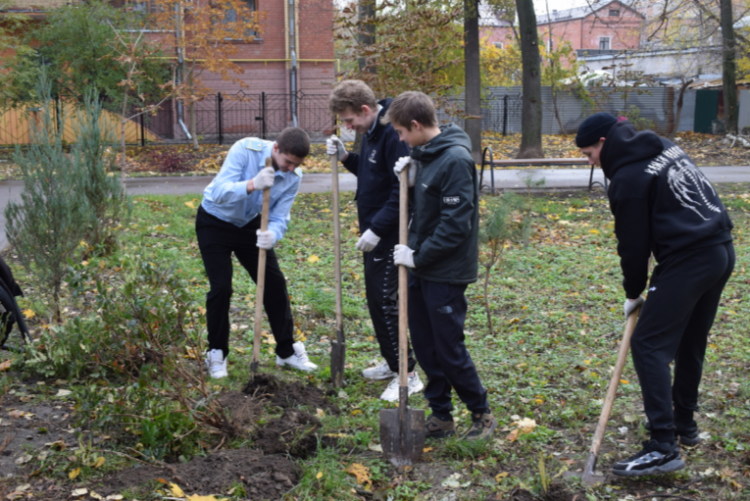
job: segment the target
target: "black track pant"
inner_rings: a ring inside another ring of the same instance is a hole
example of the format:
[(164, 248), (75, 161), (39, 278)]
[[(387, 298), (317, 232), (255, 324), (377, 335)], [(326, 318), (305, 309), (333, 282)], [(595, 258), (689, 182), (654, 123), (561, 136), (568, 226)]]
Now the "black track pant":
[(415, 277), (411, 275), (409, 279), (409, 325), (411, 337), (417, 359), (428, 380), (424, 392), (433, 413), (440, 418), (447, 418), (452, 411), (451, 388), (455, 389), (460, 399), (474, 415), (489, 412), (487, 393), (481, 383), (475, 366), (464, 343), (465, 338), (463, 329), (467, 310), (467, 302), (464, 295), (467, 285), (457, 285), (433, 282)]
[[(393, 248), (396, 242), (389, 242), (384, 237), (373, 251), (364, 253), (364, 272), (367, 302), (376, 337), (380, 347), (381, 354), (392, 371), (398, 372), (399, 349), (398, 334), (398, 268), (393, 262)], [(409, 372), (413, 371), (416, 364), (410, 347), (408, 353), (408, 368)]]
[[(675, 440), (674, 429), (690, 431), (695, 429), (693, 414), (698, 408), (698, 388), (700, 383), (708, 335), (716, 314), (722, 291), (734, 268), (735, 256), (733, 245), (729, 243), (681, 252), (655, 268), (650, 284), (648, 296), (632, 337), (631, 345), (633, 360), (641, 386), (646, 414), (652, 426), (651, 437), (659, 442), (671, 442)], [(674, 384), (671, 379), (670, 364), (674, 360)]]
[[(209, 349), (221, 349), (226, 357), (229, 350), (229, 311), (232, 292), (232, 266), (231, 255), (233, 251), (241, 265), (249, 272), (253, 282), (257, 281), (258, 253), (256, 230), (260, 228), (260, 216), (241, 228), (219, 219), (205, 211), (201, 205), (196, 218), (196, 231), (199, 247), (210, 285), (206, 303)], [(267, 260), (265, 280), (264, 306), (276, 343), (276, 354), (282, 358), (287, 358), (294, 354), (293, 343), (294, 326), (285, 278), (279, 266), (274, 250), (267, 250)]]

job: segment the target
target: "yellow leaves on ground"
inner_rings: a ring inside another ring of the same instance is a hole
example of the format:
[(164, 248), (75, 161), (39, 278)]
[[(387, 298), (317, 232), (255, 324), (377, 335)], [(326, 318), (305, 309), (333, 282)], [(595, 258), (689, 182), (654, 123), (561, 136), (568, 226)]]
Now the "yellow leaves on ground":
[(199, 204), (200, 200), (196, 198), (184, 203), (186, 206), (192, 209), (196, 209), (197, 208), (196, 203), (197, 201)]
[(508, 477), (510, 473), (506, 472), (500, 472), (502, 473), (498, 473), (495, 477), (495, 480), (499, 483), (501, 483), (503, 479)]
[(95, 467), (93, 468), (98, 468), (104, 465), (106, 460), (105, 461), (105, 457), (101, 456), (97, 458), (93, 466)]
[(323, 474), (320, 470), (316, 475), (316, 479), (318, 479), (322, 478)]
[(187, 497), (188, 501), (221, 501), (227, 498), (217, 498), (213, 495), (204, 496), (195, 494), (197, 495), (192, 495)]
[(370, 490), (372, 483), (369, 474), (370, 473), (369, 468), (362, 465), (358, 463), (353, 463), (346, 468), (345, 472), (355, 477), (358, 484), (362, 485), (366, 490)]
[(317, 255), (313, 255), (309, 257), (308, 257), (307, 261), (314, 264), (315, 263), (321, 260), (320, 259)]
[(81, 468), (75, 468), (69, 472), (68, 476), (70, 480), (73, 480), (79, 476), (81, 472)]
[(511, 442), (515, 442), (520, 435), (527, 434), (533, 432), (537, 425), (536, 421), (532, 419), (528, 418), (524, 418), (520, 420), (510, 424), (517, 427), (513, 430), (507, 435), (506, 439)]
[(185, 497), (185, 493), (184, 492), (178, 485), (174, 483), (170, 483), (169, 486), (172, 496), (177, 497)]
[(30, 309), (25, 309), (27, 310), (23, 310), (22, 313), (26, 319), (30, 319), (35, 317), (36, 315), (34, 311)]
[(7, 360), (1, 363), (0, 364), (0, 372), (3, 372), (9, 370), (11, 366), (11, 360)]

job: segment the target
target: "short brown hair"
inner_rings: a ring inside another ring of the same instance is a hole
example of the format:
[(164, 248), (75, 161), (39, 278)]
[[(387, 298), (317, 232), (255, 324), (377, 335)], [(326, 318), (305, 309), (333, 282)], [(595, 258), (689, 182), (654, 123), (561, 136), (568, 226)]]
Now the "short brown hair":
[(381, 120), (383, 124), (393, 123), (411, 130), (411, 123), (413, 120), (427, 127), (433, 127), (438, 125), (437, 116), (433, 102), (429, 96), (421, 92), (415, 91), (407, 91), (396, 97), (390, 105), (387, 111)]
[(306, 157), (309, 153), (310, 149), (310, 140), (308, 134), (303, 130), (297, 127), (288, 127), (282, 131), (276, 140), (280, 153), (290, 154), (301, 159)]
[(329, 98), (329, 108), (332, 113), (337, 114), (344, 112), (348, 109), (355, 113), (360, 113), (364, 104), (372, 109), (377, 108), (377, 100), (373, 92), (367, 84), (360, 80), (343, 80), (333, 90)]

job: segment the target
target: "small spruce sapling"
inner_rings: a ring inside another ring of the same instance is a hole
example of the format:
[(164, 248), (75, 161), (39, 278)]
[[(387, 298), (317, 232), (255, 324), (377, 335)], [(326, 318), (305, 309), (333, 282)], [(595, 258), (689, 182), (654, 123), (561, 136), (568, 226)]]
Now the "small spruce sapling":
[(513, 215), (522, 208), (523, 200), (516, 194), (509, 191), (497, 197), (487, 198), (486, 213), (480, 227), (479, 239), (481, 245), (479, 259), (481, 264), (484, 268), (484, 298), (489, 334), (494, 335), (488, 290), (491, 270), (502, 261), (503, 250), (508, 242), (517, 238), (521, 235), (522, 227), (519, 222), (514, 221)]

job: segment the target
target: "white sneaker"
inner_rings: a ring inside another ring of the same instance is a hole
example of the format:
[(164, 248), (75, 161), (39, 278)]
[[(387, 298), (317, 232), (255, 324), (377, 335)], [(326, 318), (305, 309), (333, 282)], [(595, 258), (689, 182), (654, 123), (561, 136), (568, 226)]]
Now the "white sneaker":
[(291, 356), (285, 359), (282, 359), (277, 356), (276, 361), (277, 366), (289, 366), (295, 369), (310, 372), (317, 370), (318, 366), (310, 361), (307, 355), (305, 347), (302, 342), (295, 342), (293, 346), (295, 353)]
[[(399, 378), (395, 376), (382, 394), (380, 398), (385, 401), (394, 402), (399, 400)], [(413, 376), (408, 376), (408, 382), (407, 387), (409, 396), (423, 390), (424, 386), (416, 372)]]
[(365, 369), (362, 372), (364, 378), (372, 380), (380, 380), (391, 379), (398, 376), (398, 373), (391, 370), (386, 362), (384, 361), (377, 366)]
[(216, 379), (224, 378), (228, 376), (227, 367), (227, 361), (223, 354), (223, 351), (219, 349), (214, 349), (207, 352), (205, 360), (205, 365), (210, 377)]

